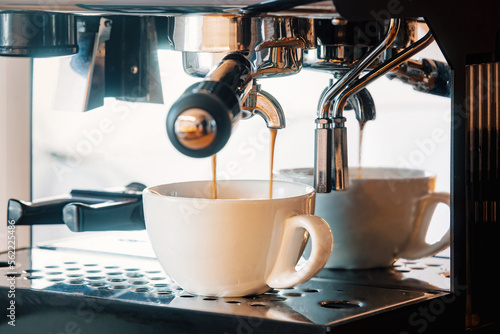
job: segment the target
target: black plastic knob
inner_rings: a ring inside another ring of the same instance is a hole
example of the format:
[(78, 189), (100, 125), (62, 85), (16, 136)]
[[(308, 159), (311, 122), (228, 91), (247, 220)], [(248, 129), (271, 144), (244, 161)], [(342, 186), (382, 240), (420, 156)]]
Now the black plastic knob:
[(214, 81), (203, 81), (189, 87), (184, 93), (172, 106), (168, 114), (166, 123), (167, 131), (170, 140), (176, 149), (187, 156), (198, 158), (208, 157), (215, 154), (225, 146), (230, 137), (233, 125), (237, 120), (241, 113), (241, 109), (238, 98), (232, 89), (227, 85), (223, 83)]

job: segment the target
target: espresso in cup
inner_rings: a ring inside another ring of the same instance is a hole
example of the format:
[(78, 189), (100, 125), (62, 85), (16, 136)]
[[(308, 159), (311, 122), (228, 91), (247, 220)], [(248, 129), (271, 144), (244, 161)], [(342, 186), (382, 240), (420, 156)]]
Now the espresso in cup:
[[(363, 167), (362, 169), (350, 168), (349, 188), (344, 191), (336, 191), (316, 195), (315, 213), (327, 221), (335, 237), (335, 242), (332, 253), (325, 268), (360, 269), (390, 266), (398, 258), (415, 259), (431, 256), (447, 248), (450, 241), (449, 229), (438, 242), (428, 244), (425, 239), (434, 210), (439, 203), (450, 204), (450, 193), (434, 192), (436, 176), (426, 171), (391, 168), (375, 168)], [(313, 168), (281, 170), (278, 174), (279, 178), (313, 185)]]
[[(217, 182), (217, 199), (211, 198), (211, 181), (198, 181), (169, 184), (147, 188), (143, 194), (144, 212), (147, 231), (158, 259), (168, 275), (186, 291), (194, 294), (210, 296), (242, 296), (266, 292), (270, 288), (287, 288), (306, 281), (322, 269), (330, 255), (333, 241), (329, 225), (322, 219), (314, 215), (315, 192), (313, 188), (303, 184), (284, 181), (274, 181), (272, 198), (269, 198), (269, 180), (231, 180)], [(310, 258), (299, 270), (294, 269), (303, 246), (304, 229), (309, 233), (312, 246)]]

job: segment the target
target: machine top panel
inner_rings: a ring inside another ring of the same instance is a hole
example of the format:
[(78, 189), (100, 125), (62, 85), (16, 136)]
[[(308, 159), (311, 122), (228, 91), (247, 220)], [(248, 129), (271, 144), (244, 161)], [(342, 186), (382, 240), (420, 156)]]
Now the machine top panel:
[[(210, 13), (245, 13), (249, 11), (275, 12), (280, 10), (280, 14), (299, 16), (315, 16), (336, 13), (332, 1), (324, 1), (307, 4), (289, 9), (282, 7), (279, 8), (272, 5), (260, 6), (263, 2), (258, 0), (146, 0), (142, 1), (134, 0), (88, 0), (40, 1), (35, 2), (31, 0), (10, 0), (0, 3), (0, 10), (26, 10), (80, 12), (98, 12), (158, 15), (169, 14)], [(305, 0), (303, 3), (312, 2)], [(286, 7), (292, 7), (292, 5)]]

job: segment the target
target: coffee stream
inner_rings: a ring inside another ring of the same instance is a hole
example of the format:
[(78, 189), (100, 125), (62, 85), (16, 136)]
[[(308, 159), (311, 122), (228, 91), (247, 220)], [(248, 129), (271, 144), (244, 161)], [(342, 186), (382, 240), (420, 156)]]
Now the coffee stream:
[(357, 177), (358, 179), (362, 178), (362, 168), (361, 164), (362, 158), (362, 145), (364, 128), (367, 122), (366, 120), (362, 120), (364, 121), (359, 121), (359, 145), (358, 158)]
[[(269, 192), (269, 198), (272, 199), (273, 189), (273, 173), (274, 157), (275, 145), (277, 134), (277, 129), (270, 129), (270, 169)], [(211, 193), (212, 191), (211, 198), (213, 199), (217, 199), (217, 191), (216, 168), (216, 156), (215, 154), (211, 157), (212, 171), (212, 186)]]
[(212, 167), (212, 199), (217, 199), (217, 192), (216, 173), (216, 154), (214, 154), (211, 159)]
[[(270, 162), (269, 185), (269, 198), (272, 199), (273, 189), (273, 175), (274, 159), (275, 145), (277, 134), (277, 129), (270, 129)], [(368, 121), (359, 121), (359, 147), (358, 156), (357, 179), (362, 178), (362, 164), (361, 166), (362, 158), (362, 147), (364, 128), (367, 122)], [(211, 195), (212, 199), (217, 199), (217, 191), (216, 168), (216, 155), (213, 155), (211, 159), (212, 169), (212, 184)]]
[(278, 129), (270, 129), (270, 171), (269, 192), (269, 198), (272, 199), (273, 189), (273, 173), (274, 157), (274, 153), (275, 145), (277, 134)]

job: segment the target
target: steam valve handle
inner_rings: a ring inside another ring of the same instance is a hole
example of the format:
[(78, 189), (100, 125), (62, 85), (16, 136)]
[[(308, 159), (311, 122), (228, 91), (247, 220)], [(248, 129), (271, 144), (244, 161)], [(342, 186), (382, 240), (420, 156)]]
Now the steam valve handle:
[(178, 100), (173, 104), (168, 114), (166, 123), (168, 136), (174, 147), (182, 153), (190, 157), (201, 158), (213, 155), (223, 148), (229, 139), (233, 126), (242, 116), (241, 103), (252, 85), (252, 66), (247, 58), (238, 53), (233, 53), (224, 57), (218, 65), (201, 82), (191, 85)]
[(224, 83), (215, 81), (203, 81), (189, 87), (184, 93), (173, 105), (168, 114), (166, 123), (167, 131), (170, 140), (176, 149), (187, 156), (198, 158), (208, 157), (216, 153), (222, 149), (230, 138), (232, 127), (241, 114), (241, 109), (238, 98), (232, 89)]

